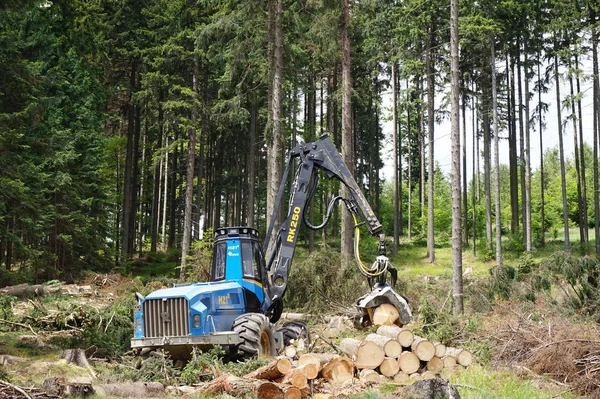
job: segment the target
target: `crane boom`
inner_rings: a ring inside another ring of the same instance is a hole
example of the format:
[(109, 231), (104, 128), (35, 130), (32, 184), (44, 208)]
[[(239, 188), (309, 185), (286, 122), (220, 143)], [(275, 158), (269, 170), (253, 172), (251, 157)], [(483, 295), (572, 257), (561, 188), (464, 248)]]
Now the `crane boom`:
[[(325, 135), (311, 143), (299, 144), (291, 151), (278, 194), (268, 230), (265, 239), (265, 248), (270, 245), (267, 258), (267, 268), (268, 272), (266, 290), (272, 302), (270, 312), (272, 321), (277, 320), (282, 306), (282, 299), (287, 287), (288, 278), (301, 224), (316, 230), (324, 227), (327, 223), (336, 202), (342, 201), (354, 216), (359, 215), (370, 234), (379, 235), (380, 241), (378, 262), (382, 262), (383, 268), (372, 276), (379, 276), (379, 282), (385, 284), (385, 271), (392, 272), (392, 282), (395, 282), (395, 271), (385, 256), (385, 237), (382, 233), (383, 229), (379, 220), (329, 137)], [(335, 197), (328, 206), (327, 214), (322, 224), (314, 227), (305, 217), (305, 212), (307, 205), (310, 201), (318, 183), (318, 170), (323, 170), (329, 178), (336, 178), (348, 188), (351, 198)], [(295, 177), (291, 186), (288, 213), (277, 232), (273, 241), (271, 237), (274, 220), (282, 200), (284, 188), (287, 183), (287, 176), (295, 159), (299, 159)], [(364, 267), (358, 258), (359, 266)], [(371, 280), (371, 275), (363, 273), (367, 276)]]

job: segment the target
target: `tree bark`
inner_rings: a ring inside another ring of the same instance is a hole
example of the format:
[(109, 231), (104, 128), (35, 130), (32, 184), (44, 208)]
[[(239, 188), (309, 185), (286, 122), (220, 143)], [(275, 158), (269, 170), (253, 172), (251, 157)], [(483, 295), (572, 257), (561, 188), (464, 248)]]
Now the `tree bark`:
[[(151, 252), (154, 253), (157, 249), (158, 232), (160, 201), (161, 175), (162, 171), (161, 167), (162, 163), (162, 159), (161, 162), (157, 162), (154, 168), (153, 185), (152, 212), (151, 221), (151, 230), (150, 234), (151, 238)], [(158, 150), (162, 149), (163, 127), (163, 117), (164, 113), (159, 96), (157, 128), (158, 126), (158, 135), (156, 143), (156, 149)]]
[[(584, 151), (582, 110), (581, 97), (578, 97), (577, 103), (578, 109), (579, 142), (581, 170), (582, 192), (582, 207), (584, 231), (584, 239), (586, 244), (589, 243), (588, 225), (589, 227), (588, 213), (587, 188), (586, 173), (586, 167)], [(577, 90), (578, 96), (581, 92), (581, 88), (579, 72), (579, 58), (577, 54), (575, 56), (575, 64), (577, 72), (576, 79)], [(586, 245), (586, 253), (588, 249)]]
[[(196, 102), (193, 107), (192, 116), (192, 121), (193, 125), (188, 132), (189, 136), (187, 160), (186, 177), (185, 205), (184, 216), (184, 223), (182, 243), (181, 264), (181, 275), (185, 280), (187, 272), (186, 268), (187, 262), (187, 257), (189, 252), (192, 235), (192, 227), (193, 217), (192, 212), (194, 187), (193, 185), (195, 174), (195, 159), (197, 132), (196, 127), (198, 116), (198, 108)], [(198, 101), (199, 86), (198, 83), (200, 69), (198, 56), (195, 54), (193, 62), (193, 84), (194, 100)]]
[(599, 106), (600, 108), (600, 91), (598, 57), (598, 53), (597, 49), (598, 43), (598, 34), (597, 30), (594, 26), (597, 18), (594, 9), (590, 9), (592, 22), (591, 36), (592, 48), (593, 70), (593, 107), (595, 111), (593, 114), (593, 147), (594, 193), (594, 214), (595, 246), (596, 254), (600, 256), (600, 196), (599, 194), (600, 188), (598, 184), (599, 177), (598, 168), (598, 135), (600, 134)]
[(399, 204), (398, 163), (397, 148), (398, 150), (398, 124), (397, 111), (398, 113), (397, 104), (397, 69), (396, 62), (392, 62), (392, 75), (391, 79), (392, 83), (392, 91), (393, 107), (392, 111), (393, 115), (392, 147), (393, 163), (393, 223), (393, 255), (396, 256), (398, 252), (399, 242), (399, 223), (398, 219), (399, 215)]
[(428, 170), (428, 197), (427, 201), (428, 205), (427, 245), (428, 251), (428, 262), (431, 264), (435, 263), (435, 246), (434, 223), (434, 177), (435, 172), (434, 167), (434, 141), (435, 113), (435, 91), (434, 56), (434, 44), (435, 34), (432, 26), (430, 27), (429, 38), (429, 48), (426, 55), (427, 87), (427, 106), (428, 128), (428, 143), (429, 147)]
[(495, 56), (495, 37), (492, 36), (490, 41), (491, 47), (491, 61), (492, 83), (492, 103), (493, 119), (494, 141), (494, 163), (495, 185), (495, 211), (496, 233), (496, 266), (502, 266), (502, 250), (501, 233), (502, 235), (500, 196), (500, 175), (499, 152), (499, 132), (497, 106), (497, 98)]
[[(134, 251), (135, 233), (135, 220), (136, 210), (135, 206), (137, 197), (136, 190), (138, 167), (137, 161), (139, 145), (139, 112), (137, 107), (130, 98), (127, 108), (127, 117), (128, 121), (127, 128), (126, 162), (124, 174), (123, 205), (123, 222), (122, 251), (124, 255), (128, 256), (132, 255)], [(131, 96), (137, 87), (137, 63), (133, 60), (131, 64), (130, 81)]]
[(524, 199), (525, 203), (525, 219), (523, 223), (524, 227), (526, 249), (527, 253), (532, 251), (532, 231), (531, 202), (531, 179), (530, 156), (530, 108), (528, 62), (528, 42), (524, 41), (524, 76), (525, 80), (524, 84), (525, 96), (525, 128), (524, 161), (524, 167), (525, 195)]
[(458, 0), (451, 0), (451, 71), (452, 77), (451, 82), (451, 130), (452, 152), (452, 243), (453, 297), (454, 301), (453, 310), (454, 315), (458, 316), (464, 313), (463, 296), (462, 262), (461, 203), (461, 196), (460, 133), (459, 110), (460, 78), (459, 59), (458, 14)]
[[(554, 73), (556, 90), (557, 112), (558, 125), (559, 143), (559, 150), (561, 174), (561, 187), (563, 211), (564, 234), (565, 238), (565, 251), (570, 252), (569, 228), (568, 221), (567, 195), (566, 192), (566, 176), (564, 154), (563, 135), (560, 96), (560, 83), (558, 67), (558, 56), (554, 55)], [(557, 48), (557, 44), (555, 42), (555, 49)]]
[(571, 117), (573, 129), (574, 151), (576, 176), (578, 215), (579, 219), (578, 221), (580, 237), (580, 248), (585, 244), (584, 234), (582, 194), (581, 183), (582, 183), (581, 176), (579, 149), (578, 141), (577, 122), (575, 102), (575, 98), (573, 78), (571, 72), (572, 66), (569, 59), (569, 83), (570, 93)]
[(537, 53), (537, 62), (538, 88), (538, 117), (539, 129), (540, 151), (540, 190), (541, 196), (540, 207), (541, 239), (540, 246), (545, 247), (545, 186), (544, 181), (545, 177), (544, 170), (543, 126), (542, 99), (542, 86), (541, 63), (541, 55), (539, 50)]
[[(509, 80), (510, 90), (508, 90), (509, 98), (508, 111), (509, 123), (509, 160), (510, 182), (511, 216), (511, 233), (516, 233), (519, 226), (519, 217), (518, 206), (519, 202), (518, 193), (518, 170), (516, 130), (515, 99), (515, 77), (514, 68), (515, 64), (513, 56), (508, 56), (507, 61), (507, 77)], [(510, 58), (510, 70), (508, 66), (508, 58)]]
[[(271, 103), (272, 129), (267, 130), (267, 206), (266, 210), (268, 227), (273, 222), (273, 231), (279, 231), (279, 220), (278, 215), (273, 214), (278, 190), (282, 180), (282, 169), (283, 133), (281, 117), (282, 111), (282, 90), (283, 68), (283, 28), (282, 24), (283, 12), (283, 0), (272, 0), (274, 9), (273, 56), (272, 64), (273, 74), (273, 79), (271, 83), (272, 98)], [(267, 243), (269, 249), (273, 242)], [(276, 235), (274, 233), (271, 238), (274, 239)]]
[[(348, 30), (350, 21), (349, 4), (350, 0), (344, 0), (343, 5), (340, 28), (342, 53), (342, 158), (349, 170), (351, 175), (355, 175), (354, 147), (353, 138), (351, 101), (351, 87), (352, 89), (351, 76), (350, 41)], [(352, 247), (353, 223), (351, 214), (346, 207), (342, 207), (342, 214), (341, 248), (342, 258), (342, 269), (345, 270), (349, 268), (353, 252)], [(352, 197), (349, 191), (344, 185), (341, 192), (344, 197)]]

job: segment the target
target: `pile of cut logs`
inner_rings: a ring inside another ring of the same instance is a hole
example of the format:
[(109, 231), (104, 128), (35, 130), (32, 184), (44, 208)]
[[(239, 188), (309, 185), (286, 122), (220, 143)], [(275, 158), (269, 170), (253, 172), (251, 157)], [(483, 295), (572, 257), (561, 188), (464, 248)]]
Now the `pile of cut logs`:
[(378, 329), (376, 334), (370, 334), (362, 341), (352, 338), (344, 338), (339, 345), (340, 349), (354, 360), (354, 365), (359, 371), (360, 378), (367, 381), (379, 381), (384, 377), (390, 378), (400, 384), (427, 378), (434, 378), (442, 374), (444, 370), (452, 372), (458, 367), (467, 367), (473, 363), (473, 355), (467, 350), (448, 347), (440, 343), (433, 342), (419, 336), (415, 336), (411, 330), (393, 325), (382, 325)]
[(297, 360), (287, 357), (279, 358), (243, 377), (224, 375), (208, 383), (194, 389), (194, 393), (209, 394), (227, 393), (233, 396), (243, 395), (252, 392), (259, 398), (299, 398), (311, 395), (315, 398), (325, 399), (341, 394), (351, 394), (353, 390), (359, 391), (371, 383), (383, 383), (410, 384), (417, 380), (435, 378), (445, 370), (451, 372), (460, 367), (468, 367), (474, 360), (469, 351), (445, 346), (414, 335), (411, 330), (393, 325), (384, 325), (379, 327), (376, 334), (370, 334), (363, 341), (349, 337), (342, 339), (338, 346), (346, 356), (329, 353), (309, 353), (298, 355)]

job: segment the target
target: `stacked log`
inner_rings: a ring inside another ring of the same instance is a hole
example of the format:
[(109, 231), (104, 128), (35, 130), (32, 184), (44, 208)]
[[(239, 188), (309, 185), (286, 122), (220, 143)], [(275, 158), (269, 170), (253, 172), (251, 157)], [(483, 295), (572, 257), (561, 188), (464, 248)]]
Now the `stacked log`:
[[(468, 350), (457, 348), (449, 348), (444, 345), (413, 334), (411, 330), (390, 324), (379, 326), (376, 334), (370, 334), (362, 341), (352, 338), (345, 338), (338, 345), (341, 350), (354, 361), (354, 365), (359, 372), (358, 377), (365, 382), (380, 381), (384, 376), (399, 384), (411, 383), (418, 380), (438, 377), (445, 371), (451, 371), (458, 367), (468, 367), (473, 361), (472, 355)], [(379, 376), (373, 374), (364, 370), (374, 370)]]

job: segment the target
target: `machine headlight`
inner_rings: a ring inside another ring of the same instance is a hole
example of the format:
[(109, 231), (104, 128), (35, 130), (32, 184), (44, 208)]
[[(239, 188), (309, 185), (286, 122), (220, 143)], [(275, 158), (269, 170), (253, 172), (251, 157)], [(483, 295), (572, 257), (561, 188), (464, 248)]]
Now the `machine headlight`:
[(195, 314), (192, 319), (193, 323), (193, 328), (196, 329), (200, 328), (200, 316), (199, 314)]

